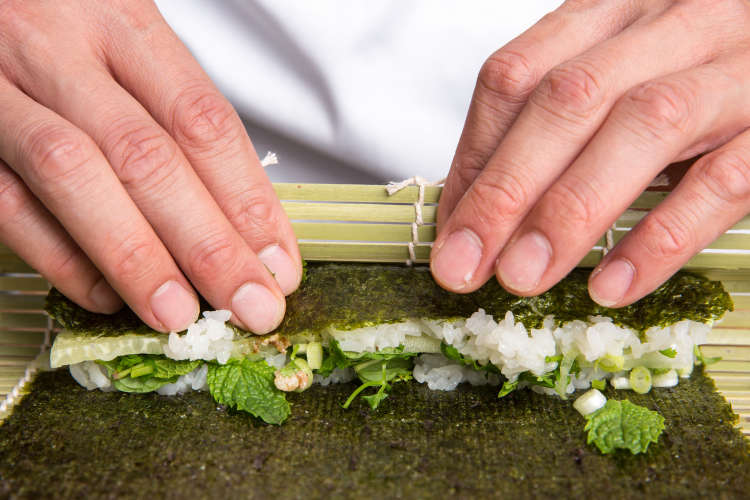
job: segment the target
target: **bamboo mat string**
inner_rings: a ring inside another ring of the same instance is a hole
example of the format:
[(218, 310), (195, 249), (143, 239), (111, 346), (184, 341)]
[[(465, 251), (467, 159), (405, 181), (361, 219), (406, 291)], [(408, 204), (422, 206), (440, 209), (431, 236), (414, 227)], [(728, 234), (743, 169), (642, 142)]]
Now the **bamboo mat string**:
[(445, 178), (435, 182), (428, 181), (420, 176), (414, 176), (399, 182), (390, 182), (386, 187), (386, 191), (390, 197), (405, 188), (414, 185), (418, 187), (418, 200), (414, 203), (415, 213), (415, 219), (412, 223), (411, 230), (412, 240), (407, 243), (409, 257), (406, 261), (406, 266), (412, 266), (416, 259), (415, 247), (420, 244), (418, 232), (420, 226), (424, 225), (423, 216), (424, 196), (425, 186), (438, 186), (444, 184)]
[(605, 234), (605, 244), (602, 248), (602, 258), (606, 256), (612, 249), (614, 245), (614, 232), (616, 229), (616, 221), (607, 230)]
[(264, 158), (261, 161), (261, 166), (265, 168), (279, 163), (278, 158), (278, 157), (275, 152), (268, 151)]

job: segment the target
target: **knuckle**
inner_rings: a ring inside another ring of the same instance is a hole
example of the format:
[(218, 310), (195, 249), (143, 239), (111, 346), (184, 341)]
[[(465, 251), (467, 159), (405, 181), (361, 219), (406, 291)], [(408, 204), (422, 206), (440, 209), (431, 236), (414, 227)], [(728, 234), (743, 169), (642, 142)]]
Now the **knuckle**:
[(695, 237), (691, 228), (690, 221), (673, 210), (660, 210), (650, 213), (638, 226), (639, 245), (652, 257), (658, 260), (666, 261), (683, 256), (694, 247)]
[(657, 136), (670, 132), (685, 132), (688, 127), (689, 120), (692, 113), (694, 98), (686, 86), (671, 82), (662, 81), (660, 82), (651, 82), (638, 86), (627, 94), (624, 101), (628, 117), (635, 119), (637, 126)]
[(227, 199), (224, 209), (225, 214), (234, 227), (249, 241), (265, 241), (269, 239), (268, 234), (273, 232), (281, 225), (280, 214), (275, 204), (275, 199), (259, 187), (251, 187), (250, 189), (246, 189)]
[(14, 175), (0, 167), (0, 227), (7, 224), (11, 224), (23, 218), (28, 211), (30, 201), (28, 193), (23, 185)]
[(471, 190), (472, 196), (468, 199), (472, 200), (474, 209), (480, 219), (485, 219), (488, 224), (496, 225), (502, 221), (515, 219), (521, 216), (526, 210), (529, 196), (522, 182), (511, 174), (504, 172), (481, 177), (473, 184)]
[(141, 189), (157, 185), (163, 185), (164, 181), (172, 176), (179, 164), (178, 159), (179, 154), (176, 146), (162, 131), (155, 127), (147, 125), (126, 127), (119, 131), (116, 148), (118, 161), (115, 163), (114, 167), (122, 183), (128, 188), (137, 188)]
[(514, 102), (524, 101), (537, 85), (537, 77), (532, 65), (523, 53), (502, 48), (486, 60), (480, 70), (478, 78), (478, 86), (503, 100)]
[(84, 258), (82, 253), (77, 247), (67, 244), (67, 241), (63, 241), (50, 250), (48, 260), (51, 264), (50, 275), (60, 282), (78, 282), (82, 281), (81, 264)]
[(490, 155), (476, 149), (470, 149), (462, 152), (460, 156), (457, 156), (455, 164), (455, 175), (459, 184), (464, 190), (471, 186), (483, 170), (485, 165), (488, 160)]
[(542, 80), (536, 92), (532, 95), (531, 102), (552, 114), (570, 119), (587, 120), (604, 104), (604, 93), (602, 89), (602, 78), (597, 75), (598, 71), (594, 65), (579, 61), (569, 63), (559, 66), (550, 71)]
[(704, 186), (718, 199), (729, 204), (747, 204), (750, 197), (750, 155), (746, 156), (739, 151), (727, 149), (715, 152), (705, 157), (696, 167), (696, 174)]
[(129, 283), (140, 283), (149, 279), (149, 277), (157, 274), (154, 266), (162, 260), (157, 242), (144, 235), (137, 235), (133, 234), (123, 238), (117, 243), (110, 253), (112, 260), (110, 269), (117, 280)]
[(195, 149), (201, 150), (220, 149), (238, 139), (240, 131), (244, 131), (236, 113), (227, 100), (213, 89), (207, 89), (203, 86), (196, 86), (188, 89), (180, 93), (175, 101), (172, 116), (172, 128), (178, 141), (182, 142)]
[(23, 142), (22, 147), (28, 159), (31, 172), (36, 176), (40, 184), (55, 186), (65, 186), (74, 187), (84, 180), (85, 176), (81, 175), (83, 167), (95, 157), (95, 147), (88, 138), (59, 125), (44, 125), (36, 128)]
[(603, 212), (603, 203), (595, 188), (587, 180), (577, 179), (573, 181), (560, 181), (550, 188), (544, 196), (544, 200), (540, 205), (539, 218), (543, 224), (561, 228), (566, 232), (581, 232), (592, 226), (596, 220), (596, 216)]
[(204, 237), (192, 246), (188, 253), (188, 268), (190, 275), (198, 279), (209, 279), (214, 280), (218, 277), (227, 275), (228, 270), (235, 269), (240, 259), (239, 251), (235, 240), (227, 235), (213, 234)]

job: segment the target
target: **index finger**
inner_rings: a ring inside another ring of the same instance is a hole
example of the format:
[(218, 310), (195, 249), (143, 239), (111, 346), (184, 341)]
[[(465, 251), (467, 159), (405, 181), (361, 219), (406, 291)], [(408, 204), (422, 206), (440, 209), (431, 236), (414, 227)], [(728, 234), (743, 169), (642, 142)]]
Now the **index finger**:
[[(233, 226), (265, 265), (270, 269), (284, 294), (290, 294), (298, 287), (302, 274), (301, 257), (291, 225), (259, 160), (240, 118), (225, 97), (219, 92), (206, 74), (154, 7), (141, 15), (152, 17), (156, 26), (151, 33), (131, 29), (120, 18), (112, 19), (114, 36), (108, 41), (112, 46), (110, 67), (118, 80), (149, 112), (153, 117), (172, 137)], [(132, 64), (132, 55), (138, 53), (139, 65)]]

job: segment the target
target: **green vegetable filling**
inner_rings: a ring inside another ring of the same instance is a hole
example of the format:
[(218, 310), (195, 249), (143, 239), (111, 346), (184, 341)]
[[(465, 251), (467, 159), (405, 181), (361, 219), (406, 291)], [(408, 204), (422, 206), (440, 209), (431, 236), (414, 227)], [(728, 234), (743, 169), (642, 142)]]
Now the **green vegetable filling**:
[(114, 387), (119, 391), (140, 393), (151, 392), (156, 390), (167, 384), (176, 382), (179, 376), (189, 373), (199, 366), (203, 361), (178, 361), (159, 355), (144, 355), (122, 356), (110, 361), (97, 361), (105, 368), (112, 379)]

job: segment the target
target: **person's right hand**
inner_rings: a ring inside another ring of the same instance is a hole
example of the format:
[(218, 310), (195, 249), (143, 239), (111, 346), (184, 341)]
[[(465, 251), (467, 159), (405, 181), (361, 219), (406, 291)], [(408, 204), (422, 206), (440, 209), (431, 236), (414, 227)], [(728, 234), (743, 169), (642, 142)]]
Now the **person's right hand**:
[(238, 116), (169, 27), (151, 0), (126, 0), (105, 2), (0, 0), (0, 239), (69, 298), (93, 312), (111, 313), (123, 306), (120, 297), (150, 326), (161, 331), (179, 331), (198, 318), (198, 299), (191, 283), (215, 308), (231, 309), (235, 323), (262, 334), (278, 326), (286, 309), (284, 296), (297, 288), (301, 278), (301, 259), (291, 227)]

